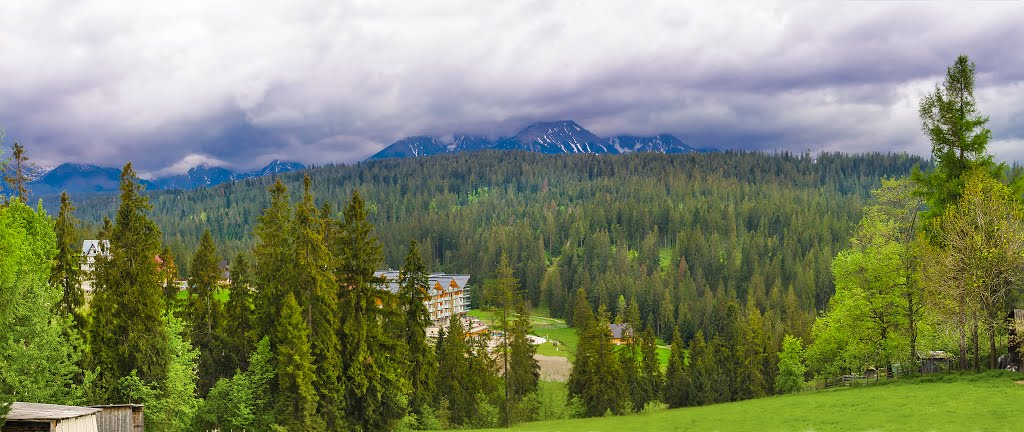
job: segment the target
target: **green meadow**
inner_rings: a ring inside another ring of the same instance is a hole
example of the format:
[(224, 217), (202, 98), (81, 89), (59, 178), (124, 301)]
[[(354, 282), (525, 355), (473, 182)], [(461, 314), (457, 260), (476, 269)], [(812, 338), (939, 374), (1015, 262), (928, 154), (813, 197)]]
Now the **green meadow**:
[(699, 407), (659, 410), (635, 415), (527, 423), (515, 426), (510, 430), (525, 432), (562, 432), (581, 431), (594, 432), (657, 431), (950, 431), (1019, 431), (1024, 429), (1024, 385), (1015, 383), (1024, 375), (997, 371), (973, 375), (946, 375), (898, 380), (891, 383), (816, 391)]

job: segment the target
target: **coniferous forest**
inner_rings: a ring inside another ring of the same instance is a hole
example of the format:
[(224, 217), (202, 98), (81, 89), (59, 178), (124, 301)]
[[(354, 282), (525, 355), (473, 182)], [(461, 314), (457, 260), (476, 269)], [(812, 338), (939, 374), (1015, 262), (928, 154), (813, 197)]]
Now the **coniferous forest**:
[[(147, 430), (376, 430), (491, 427), (558, 416), (598, 416), (732, 401), (797, 391), (839, 375), (871, 370), (915, 374), (923, 352), (950, 351), (960, 370), (1002, 367), (999, 357), (1011, 343), (1005, 321), (1024, 281), (1024, 211), (1019, 170), (995, 162), (986, 147), (990, 135), (973, 99), (974, 65), (962, 55), (920, 107), (923, 129), (933, 143), (932, 160), (900, 154), (769, 154), (733, 151), (701, 154), (551, 155), (493, 151), (326, 166), (191, 191), (146, 192), (129, 162), (122, 171), (120, 194), (74, 200), (65, 193), (53, 205), (30, 207), (19, 167), (29, 159), (24, 148), (14, 148), (9, 191), (0, 218), (0, 408), (13, 400), (70, 404), (145, 403)], [(435, 339), (424, 336), (430, 322), (423, 299), (428, 273), (470, 273), (473, 308), (503, 311), (503, 343), (489, 348), (487, 337), (470, 337), (456, 318)], [(543, 398), (529, 316), (538, 312), (567, 321), (579, 338), (564, 396), (554, 402)], [(80, 248), (83, 239), (99, 239), (103, 251), (89, 277), (82, 272)], [(402, 269), (398, 293), (378, 289), (375, 270)], [(630, 330), (624, 345), (613, 345), (609, 323), (625, 324)], [(220, 260), (231, 261), (230, 284), (220, 284)], [(671, 345), (667, 365), (658, 360), (657, 346)], [(94, 290), (86, 296), (80, 287), (91, 276)]]

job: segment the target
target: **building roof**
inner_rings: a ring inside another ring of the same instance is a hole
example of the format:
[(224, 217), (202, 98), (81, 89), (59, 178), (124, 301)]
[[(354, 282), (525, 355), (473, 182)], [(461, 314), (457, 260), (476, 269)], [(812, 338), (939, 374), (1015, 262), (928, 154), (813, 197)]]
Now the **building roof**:
[[(466, 289), (471, 275), (452, 275), (441, 273), (435, 273), (428, 276), (428, 284), (431, 289), (435, 289), (438, 285), (446, 292), (451, 292)], [(386, 271), (377, 271), (374, 273), (375, 277), (383, 277), (387, 282), (380, 288), (385, 289), (393, 293), (397, 293), (399, 289), (398, 283), (400, 272), (392, 270)]]
[(100, 255), (101, 251), (101, 242), (103, 247), (109, 250), (110, 245), (109, 240), (84, 240), (82, 246), (82, 254), (91, 257)]
[(35, 403), (15, 402), (11, 405), (9, 414), (7, 416), (7, 420), (26, 421), (48, 421), (70, 419), (90, 415), (102, 410), (98, 408), (58, 405)]
[(612, 339), (621, 339), (625, 337), (629, 337), (633, 334), (629, 324), (609, 324), (609, 328), (612, 334)]

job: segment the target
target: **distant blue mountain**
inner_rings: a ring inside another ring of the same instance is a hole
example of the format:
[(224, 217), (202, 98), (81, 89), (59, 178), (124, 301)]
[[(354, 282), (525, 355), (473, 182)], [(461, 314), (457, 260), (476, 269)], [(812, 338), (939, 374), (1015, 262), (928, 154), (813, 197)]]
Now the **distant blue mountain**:
[(700, 149), (692, 147), (674, 136), (667, 134), (640, 137), (624, 135), (607, 138), (598, 137), (575, 122), (567, 120), (562, 121), (534, 123), (511, 137), (500, 138), (492, 141), (484, 137), (463, 135), (455, 135), (450, 143), (435, 137), (423, 136), (405, 138), (394, 143), (367, 159), (369, 160), (426, 156), (488, 149), (499, 150), (515, 150), (554, 154), (584, 153), (595, 154), (615, 154), (635, 152), (656, 152), (670, 154), (716, 151), (712, 149)]
[[(65, 191), (72, 193), (108, 192), (118, 190), (120, 181), (120, 169), (103, 167), (87, 164), (65, 163), (47, 172), (28, 184), (31, 194), (42, 195), (58, 193)], [(275, 160), (262, 169), (252, 172), (237, 172), (221, 167), (200, 166), (192, 168), (185, 174), (163, 177), (152, 180), (141, 180), (148, 190), (175, 189), (192, 189), (212, 186), (223, 183), (242, 179), (276, 174), (306, 168), (302, 164), (295, 162), (284, 162)]]

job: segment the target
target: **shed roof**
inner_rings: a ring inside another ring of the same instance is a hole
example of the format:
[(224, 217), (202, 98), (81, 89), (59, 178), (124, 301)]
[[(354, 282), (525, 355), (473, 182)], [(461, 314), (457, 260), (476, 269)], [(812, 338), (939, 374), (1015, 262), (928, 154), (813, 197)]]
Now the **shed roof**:
[(7, 416), (7, 420), (29, 421), (46, 421), (70, 419), (84, 416), (94, 414), (102, 410), (97, 408), (58, 405), (35, 403), (15, 402), (11, 405), (9, 414)]

